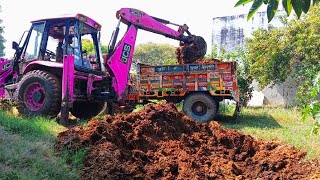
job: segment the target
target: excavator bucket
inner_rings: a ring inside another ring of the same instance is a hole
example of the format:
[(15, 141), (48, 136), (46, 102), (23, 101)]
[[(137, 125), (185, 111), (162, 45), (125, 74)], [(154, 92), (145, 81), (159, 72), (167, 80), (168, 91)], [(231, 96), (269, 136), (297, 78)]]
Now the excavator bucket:
[(180, 46), (176, 49), (176, 53), (179, 65), (180, 64), (190, 64), (195, 62), (196, 60), (201, 59), (205, 56), (207, 49), (207, 45), (205, 41), (202, 37), (198, 36), (193, 36), (191, 43), (188, 43), (180, 42)]

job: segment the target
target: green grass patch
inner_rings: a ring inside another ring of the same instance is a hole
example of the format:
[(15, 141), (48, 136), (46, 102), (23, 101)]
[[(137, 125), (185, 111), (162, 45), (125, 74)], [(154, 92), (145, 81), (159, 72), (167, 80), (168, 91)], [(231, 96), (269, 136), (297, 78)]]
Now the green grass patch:
[(80, 150), (77, 152), (73, 153), (66, 151), (60, 153), (54, 152), (54, 145), (57, 139), (56, 135), (65, 129), (54, 121), (42, 117), (32, 118), (23, 118), (8, 114), (0, 111), (0, 179), (48, 179), (80, 179), (80, 175), (82, 167), (82, 162), (86, 152), (85, 150)]
[(254, 137), (261, 139), (268, 140), (273, 140), (277, 141), (281, 143), (288, 144), (294, 146), (307, 152), (307, 159), (319, 159), (320, 155), (320, 143), (319, 139), (320, 135), (312, 135), (310, 134), (315, 122), (310, 119), (306, 121), (301, 121), (300, 111), (296, 108), (274, 107), (265, 107), (261, 108), (244, 108), (241, 112), (238, 120), (233, 120), (227, 116), (220, 116), (219, 120), (225, 127), (239, 130)]
[(232, 104), (227, 104), (223, 102), (220, 102), (219, 105), (218, 114), (226, 116), (233, 116), (235, 109), (236, 109), (236, 105), (231, 103)]

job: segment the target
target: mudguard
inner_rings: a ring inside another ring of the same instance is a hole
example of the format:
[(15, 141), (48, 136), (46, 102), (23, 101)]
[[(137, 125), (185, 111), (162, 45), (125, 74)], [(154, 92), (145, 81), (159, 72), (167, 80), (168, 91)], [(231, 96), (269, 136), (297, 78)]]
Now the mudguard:
[(36, 67), (40, 66), (54, 68), (62, 69), (63, 68), (63, 64), (61, 63), (49, 61), (36, 60), (36, 61), (31, 62), (27, 65), (23, 71), (23, 75), (24, 74), (32, 70)]

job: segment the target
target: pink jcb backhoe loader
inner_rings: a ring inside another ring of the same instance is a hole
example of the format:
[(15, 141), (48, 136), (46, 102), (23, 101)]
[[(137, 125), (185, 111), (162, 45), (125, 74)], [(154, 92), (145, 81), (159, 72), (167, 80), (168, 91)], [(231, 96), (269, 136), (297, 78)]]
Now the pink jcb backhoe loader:
[[(128, 78), (138, 30), (141, 29), (165, 36), (179, 41), (184, 46), (182, 54), (186, 63), (194, 62), (195, 60), (203, 58), (206, 52), (206, 44), (203, 38), (191, 34), (188, 30), (188, 25), (178, 25), (162, 19), (150, 16), (139, 10), (128, 8), (121, 8), (115, 15), (120, 20), (110, 40), (108, 58), (104, 60), (102, 56), (100, 45), (100, 35), (101, 25), (92, 19), (82, 14), (77, 14), (73, 16), (69, 16), (43, 19), (33, 21), (30, 30), (24, 33), (19, 43), (13, 41), (12, 48), (16, 51), (13, 60), (0, 59), (0, 98), (10, 97), (18, 103), (18, 110), (20, 114), (30, 116), (36, 116), (40, 115), (44, 116), (55, 117), (61, 112), (61, 123), (66, 125), (69, 113), (79, 118), (90, 118), (97, 115), (102, 109), (106, 101), (109, 105), (109, 111), (112, 111), (112, 104), (126, 100), (128, 92)], [(127, 30), (122, 39), (117, 42), (120, 23), (121, 22), (127, 25)], [(83, 41), (91, 42), (93, 48), (93, 54), (88, 54), (86, 50), (83, 46)], [(169, 24), (178, 26), (178, 30), (174, 30), (166, 25)]]

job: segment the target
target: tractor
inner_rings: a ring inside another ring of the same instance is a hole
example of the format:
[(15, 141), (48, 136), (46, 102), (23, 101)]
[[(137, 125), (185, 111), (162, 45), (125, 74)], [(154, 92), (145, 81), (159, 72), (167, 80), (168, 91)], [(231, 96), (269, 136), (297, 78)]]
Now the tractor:
[[(13, 41), (12, 48), (16, 51), (13, 60), (0, 59), (0, 97), (4, 98), (9, 97), (15, 100), (20, 114), (28, 116), (43, 116), (56, 117), (61, 111), (61, 123), (67, 123), (69, 112), (77, 118), (90, 118), (100, 113), (106, 102), (108, 106), (108, 111), (112, 112), (112, 104), (125, 101), (129, 90), (128, 79), (138, 30), (141, 29), (165, 36), (179, 41), (184, 50), (180, 53), (187, 64), (196, 60), (203, 58), (206, 52), (206, 43), (202, 37), (193, 35), (189, 32), (187, 25), (179, 25), (166, 20), (150, 16), (144, 12), (133, 8), (122, 8), (115, 14), (119, 21), (115, 30), (112, 35), (109, 45), (108, 55), (104, 58), (101, 51), (100, 38), (101, 25), (93, 19), (81, 14), (36, 20), (31, 22), (31, 29), (24, 34), (18, 43)], [(127, 25), (127, 31), (121, 39), (117, 41), (121, 22)], [(94, 49), (88, 52), (83, 45), (85, 40)], [(178, 30), (171, 29), (167, 24), (178, 26)]]

